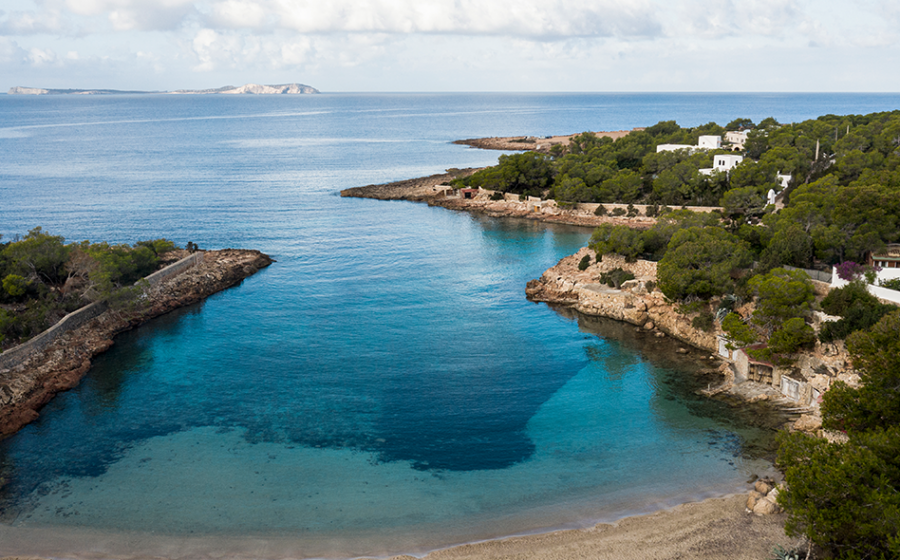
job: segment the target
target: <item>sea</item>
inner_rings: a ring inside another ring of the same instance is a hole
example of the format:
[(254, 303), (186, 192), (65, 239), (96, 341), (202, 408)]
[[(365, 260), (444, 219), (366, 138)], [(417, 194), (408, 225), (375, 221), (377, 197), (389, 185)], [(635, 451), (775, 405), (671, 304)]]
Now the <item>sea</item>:
[(718, 382), (704, 353), (679, 354), (676, 342), (636, 332), (632, 327), (525, 300), (525, 283), (588, 243), (590, 229), (480, 216), (410, 202), (341, 198), (339, 190), (495, 163), (501, 153), (452, 144), (456, 139), (629, 129), (674, 119), (683, 126), (771, 116), (784, 124), (828, 114), (859, 114), (900, 108), (898, 94), (505, 94), (327, 94), (289, 96), (114, 95), (104, 96), (0, 96), (0, 233), (7, 242), (37, 226), (68, 241), (128, 243), (161, 237), (206, 249), (259, 248), (277, 261), (239, 285), (119, 336), (77, 387), (52, 399), (33, 423), (0, 443), (0, 554), (27, 553), (69, 558), (123, 556), (345, 558), (423, 553), (451, 545), (596, 523), (744, 490), (749, 477), (773, 472), (771, 424), (743, 407), (698, 396), (697, 390)]

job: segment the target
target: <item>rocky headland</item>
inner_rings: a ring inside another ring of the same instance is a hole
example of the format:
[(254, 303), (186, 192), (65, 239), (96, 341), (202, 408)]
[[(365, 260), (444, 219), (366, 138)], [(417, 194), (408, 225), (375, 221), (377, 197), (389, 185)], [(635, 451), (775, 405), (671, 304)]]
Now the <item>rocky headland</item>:
[[(598, 203), (560, 204), (554, 200), (500, 193), (484, 189), (456, 189), (447, 184), (454, 179), (478, 172), (478, 168), (461, 169), (449, 169), (447, 173), (383, 184), (351, 188), (340, 191), (341, 197), (368, 198), (383, 200), (402, 200), (420, 202), (449, 209), (479, 213), (492, 217), (507, 217), (589, 227), (596, 227), (602, 224), (624, 225), (641, 229), (652, 227), (656, 222), (655, 218), (646, 216), (647, 205), (631, 205), (635, 215), (627, 216), (628, 204), (603, 204), (607, 212), (603, 215), (597, 215)], [(696, 211), (712, 211), (715, 207), (687, 207)], [(621, 215), (616, 215), (619, 208)]]
[(189, 256), (187, 251), (175, 251), (173, 257), (184, 257), (169, 266), (175, 267), (169, 275), (164, 268), (155, 274), (165, 278), (158, 281), (151, 281), (144, 292), (141, 305), (132, 310), (101, 308), (87, 321), (71, 329), (66, 329), (38, 351), (17, 353), (22, 358), (10, 359), (16, 349), (12, 349), (0, 356), (7, 358), (0, 365), (0, 437), (10, 435), (39, 416), (38, 411), (57, 393), (76, 386), (90, 368), (92, 358), (110, 348), (116, 334), (129, 330), (170, 311), (198, 302), (215, 293), (237, 284), (273, 262), (269, 256), (254, 250), (225, 249), (217, 251), (205, 251)]
[[(570, 140), (577, 134), (557, 136), (545, 136), (541, 137), (531, 136), (496, 137), (479, 138), (456, 140), (454, 144), (466, 145), (481, 149), (509, 151), (535, 151), (548, 154), (554, 145), (568, 146)], [(592, 132), (596, 137), (608, 137), (616, 140), (630, 134), (630, 130)], [(642, 128), (636, 128), (633, 130), (645, 130)]]
[[(829, 437), (835, 436), (822, 431), (816, 395), (822, 395), (835, 381), (840, 380), (854, 386), (859, 383), (859, 376), (854, 370), (843, 342), (824, 344), (818, 342), (813, 350), (800, 353), (791, 365), (783, 366), (748, 362), (744, 353), (730, 351), (724, 347), (723, 332), (716, 327), (708, 331), (694, 326), (693, 319), (698, 313), (684, 313), (656, 287), (656, 262), (641, 260), (631, 263), (617, 255), (604, 255), (598, 263), (594, 251), (586, 247), (574, 254), (563, 258), (540, 277), (527, 283), (526, 295), (530, 300), (567, 306), (585, 315), (604, 317), (632, 324), (642, 331), (658, 337), (670, 336), (700, 351), (703, 357), (714, 357), (719, 361), (718, 370), (723, 376), (721, 385), (706, 391), (709, 395), (726, 392), (751, 402), (768, 401), (795, 417), (791, 428)], [(636, 277), (614, 288), (600, 282), (600, 276), (617, 268), (630, 272)], [(791, 396), (783, 394), (783, 377), (799, 387), (797, 395)], [(579, 264), (586, 255), (592, 264), (583, 270), (579, 270)], [(753, 312), (750, 303), (740, 310), (744, 316)], [(827, 287), (817, 284), (821, 296)], [(691, 352), (685, 347), (681, 352)]]

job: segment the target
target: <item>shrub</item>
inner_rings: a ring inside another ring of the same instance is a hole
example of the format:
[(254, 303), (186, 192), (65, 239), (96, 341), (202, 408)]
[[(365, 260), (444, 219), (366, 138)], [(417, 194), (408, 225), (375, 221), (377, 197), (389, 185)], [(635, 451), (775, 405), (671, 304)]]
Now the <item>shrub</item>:
[(725, 316), (722, 322), (722, 328), (728, 336), (729, 341), (727, 347), (732, 350), (738, 348), (744, 347), (756, 342), (757, 336), (754, 330), (736, 313), (732, 312)]
[(773, 333), (768, 342), (768, 347), (774, 352), (780, 354), (792, 354), (803, 348), (811, 348), (815, 345), (816, 337), (814, 331), (802, 318), (796, 317), (784, 322), (780, 328)]
[(594, 214), (597, 216), (604, 216), (607, 214), (607, 210), (605, 206), (601, 204), (595, 209)]
[(505, 199), (504, 194), (500, 191), (495, 191), (490, 195), (489, 200), (494, 201), (500, 201)]
[(656, 283), (653, 281), (647, 281), (646, 283), (645, 281), (645, 286), (648, 292), (653, 292), (656, 287)]
[(639, 214), (638, 210), (634, 207), (634, 205), (629, 203), (627, 207), (626, 213), (627, 217), (634, 217), (638, 215)]
[(626, 210), (620, 207), (618, 207), (614, 209), (613, 208), (612, 215), (618, 217), (622, 216), (626, 214)]
[(651, 204), (653, 205), (648, 205), (645, 210), (645, 215), (649, 217), (656, 217), (659, 213), (659, 206), (656, 204)]
[(693, 318), (691, 323), (693, 328), (701, 330), (705, 332), (712, 332), (714, 325), (714, 315), (708, 311), (702, 311), (700, 314)]
[(900, 291), (900, 278), (894, 278), (896, 279), (883, 280), (880, 282), (880, 286), (888, 289)]
[(581, 272), (582, 271), (586, 270), (591, 264), (591, 258), (589, 254), (585, 254), (578, 264), (578, 268)]
[(633, 274), (620, 268), (618, 268), (600, 275), (600, 282), (614, 288), (619, 289), (623, 283), (624, 283), (635, 278)]
[(844, 261), (835, 267), (838, 277), (848, 282), (854, 281), (860, 278), (864, 271), (864, 267), (861, 265), (853, 261)]

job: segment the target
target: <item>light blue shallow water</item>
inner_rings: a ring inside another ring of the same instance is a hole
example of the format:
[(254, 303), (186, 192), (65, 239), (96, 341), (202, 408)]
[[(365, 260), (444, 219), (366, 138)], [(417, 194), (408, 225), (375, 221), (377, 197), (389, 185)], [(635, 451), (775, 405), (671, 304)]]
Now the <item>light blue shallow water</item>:
[(588, 324), (524, 299), (524, 284), (587, 242), (589, 230), (471, 216), (419, 204), (339, 198), (339, 189), (494, 163), (498, 154), (449, 144), (456, 138), (624, 129), (674, 118), (686, 125), (743, 117), (800, 120), (826, 113), (862, 113), (896, 108), (900, 95), (425, 95), (375, 94), (286, 97), (0, 97), (0, 233), (7, 237), (39, 225), (70, 240), (129, 242), (162, 236), (207, 248), (256, 247), (279, 261), (239, 286), (119, 337), (78, 388), (55, 399), (36, 422), (0, 444), (0, 507), (6, 530), (41, 528), (97, 532), (126, 549), (133, 530), (167, 539), (202, 536), (211, 551), (227, 536), (290, 540), (294, 556), (345, 556), (422, 550), (494, 536), (587, 523), (739, 488), (750, 473), (769, 468), (745, 448), (767, 438), (765, 432), (742, 424), (721, 405), (693, 397), (697, 366), (671, 358), (671, 349), (615, 326)]

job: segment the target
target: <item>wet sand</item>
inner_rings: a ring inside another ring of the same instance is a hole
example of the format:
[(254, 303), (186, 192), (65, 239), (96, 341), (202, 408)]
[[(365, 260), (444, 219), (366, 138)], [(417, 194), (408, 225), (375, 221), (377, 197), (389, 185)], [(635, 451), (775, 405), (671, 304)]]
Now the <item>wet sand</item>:
[[(746, 495), (741, 494), (684, 504), (648, 515), (628, 517), (611, 524), (600, 524), (587, 529), (567, 530), (494, 540), (452, 547), (427, 554), (425, 560), (509, 560), (538, 558), (550, 560), (626, 560), (635, 559), (758, 560), (769, 557), (775, 544), (787, 548), (801, 544), (783, 534), (784, 514), (760, 517), (745, 512)], [(303, 539), (281, 538), (276, 539), (231, 537), (222, 539), (180, 539), (133, 535), (116, 544), (76, 529), (29, 529), (0, 527), (0, 553), (5, 555), (2, 560), (41, 558), (100, 559), (136, 560), (140, 559), (207, 560), (306, 558)], [(414, 556), (394, 556), (393, 560), (409, 560)]]

